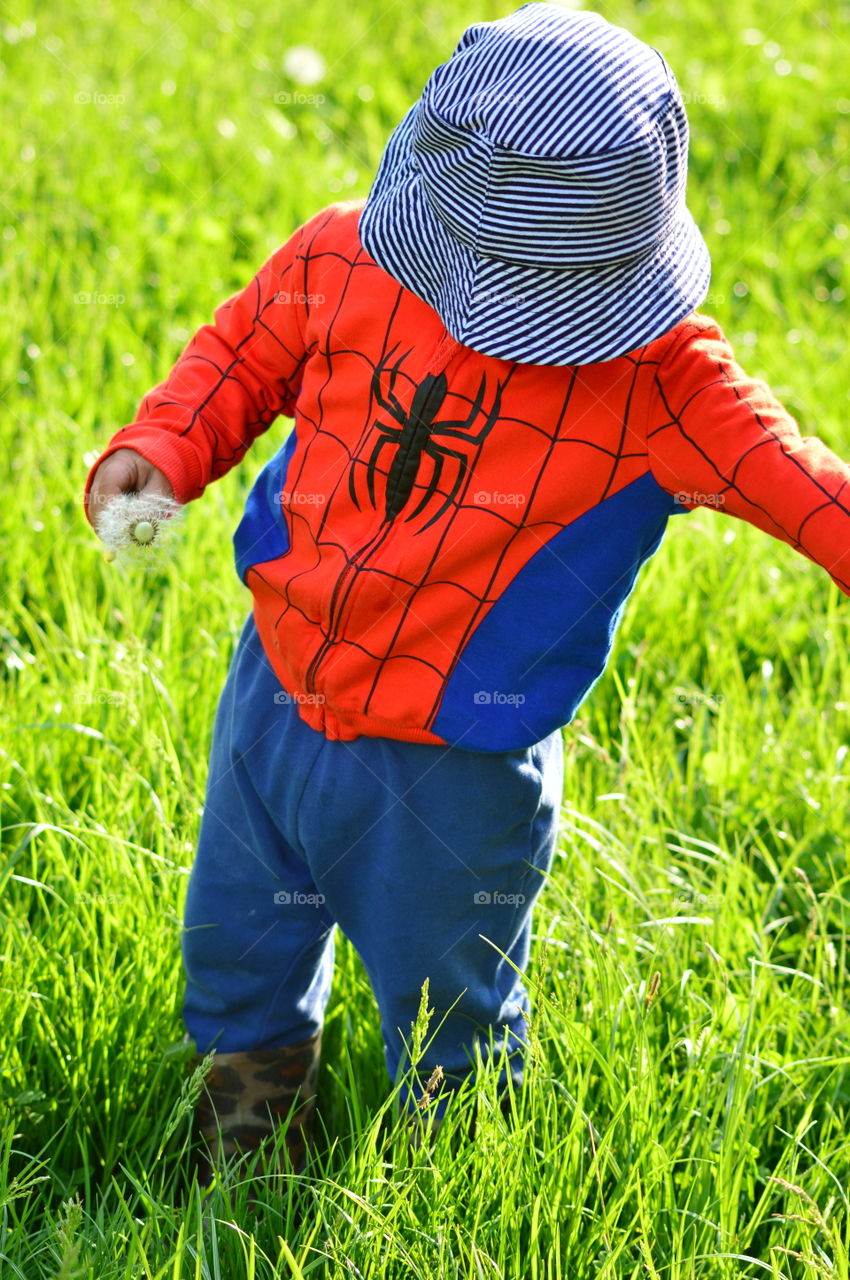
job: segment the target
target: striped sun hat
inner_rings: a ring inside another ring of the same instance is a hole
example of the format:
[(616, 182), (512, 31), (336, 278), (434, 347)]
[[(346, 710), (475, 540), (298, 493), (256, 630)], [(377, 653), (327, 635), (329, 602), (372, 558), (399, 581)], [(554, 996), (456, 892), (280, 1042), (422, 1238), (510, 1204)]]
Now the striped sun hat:
[(595, 13), (569, 11), (554, 4), (528, 3), (505, 18), (468, 27), (452, 57), (433, 72), (420, 97), (391, 135), (358, 225), (364, 250), (389, 274), (432, 306), (456, 341), (488, 355), (520, 362), (562, 365), (604, 361), (633, 350), (668, 331), (706, 297), (710, 275), (709, 252), (685, 204), (688, 140), (686, 112), (675, 79), (662, 54)]

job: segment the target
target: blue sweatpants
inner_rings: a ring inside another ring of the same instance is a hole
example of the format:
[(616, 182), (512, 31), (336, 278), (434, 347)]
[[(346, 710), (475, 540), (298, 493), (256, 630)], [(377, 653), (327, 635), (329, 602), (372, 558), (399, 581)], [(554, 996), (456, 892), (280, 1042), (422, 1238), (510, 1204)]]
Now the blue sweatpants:
[[(387, 1071), (396, 1082), (410, 1065), (406, 1053), (426, 976), (429, 980), (429, 1008), (435, 1008), (425, 1042), (443, 1022), (417, 1067), (420, 1085), (439, 1063), (446, 1077), (435, 1111), (442, 1115), (447, 1094), (472, 1069), (475, 1040), (486, 1061), (490, 1036), (502, 1058), (502, 1082), (508, 1070), (520, 1084), (529, 1000), (523, 982), (503, 953), (523, 972), (528, 962), (532, 908), (553, 858), (563, 783), (563, 748), (559, 731), (528, 749), (491, 753), (362, 736), (351, 742), (332, 741), (304, 723), (269, 665), (250, 614), (243, 629), (217, 708), (210, 755), (205, 807), (186, 900), (183, 954), (186, 977), (184, 1019), (199, 1051), (239, 1052), (298, 1043), (319, 1030), (331, 990), (336, 924), (356, 948), (368, 975), (380, 1013)], [(404, 1079), (403, 1098), (411, 1110), (417, 1100)]]

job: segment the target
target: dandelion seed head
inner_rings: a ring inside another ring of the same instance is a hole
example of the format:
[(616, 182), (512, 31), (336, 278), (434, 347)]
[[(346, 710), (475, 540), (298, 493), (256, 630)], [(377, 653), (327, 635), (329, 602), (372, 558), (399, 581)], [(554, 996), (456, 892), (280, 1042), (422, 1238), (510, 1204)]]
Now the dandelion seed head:
[(173, 499), (157, 494), (124, 493), (111, 499), (96, 519), (97, 532), (107, 549), (104, 557), (109, 561), (145, 569), (157, 568), (168, 555), (184, 513), (184, 507)]
[(137, 543), (143, 545), (151, 543), (154, 539), (157, 531), (155, 525), (149, 520), (139, 520), (130, 530), (131, 538)]

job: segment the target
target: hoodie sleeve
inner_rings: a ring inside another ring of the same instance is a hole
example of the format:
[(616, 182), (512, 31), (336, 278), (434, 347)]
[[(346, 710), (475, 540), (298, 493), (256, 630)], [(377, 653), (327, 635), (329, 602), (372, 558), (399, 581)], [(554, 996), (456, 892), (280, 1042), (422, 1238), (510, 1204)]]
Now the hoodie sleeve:
[(696, 314), (685, 326), (685, 336), (674, 338), (659, 360), (647, 426), (649, 464), (658, 483), (687, 511), (703, 505), (742, 519), (785, 542), (826, 570), (842, 592), (850, 596), (850, 467), (818, 438), (801, 436), (797, 423), (762, 380), (749, 377), (736, 362), (730, 343), (714, 320)]
[(209, 483), (220, 477), (240, 461), (256, 437), (266, 430), (278, 415), (292, 416), (307, 352), (303, 336), (304, 306), (307, 296), (304, 245), (315, 218), (297, 230), (267, 261), (247, 286), (217, 306), (212, 324), (204, 324), (191, 339), (165, 380), (146, 394), (132, 423), (119, 429), (88, 473), (83, 500), (87, 520), (89, 494), (96, 469), (108, 455), (122, 448), (132, 448), (167, 476), (180, 503), (198, 498)]

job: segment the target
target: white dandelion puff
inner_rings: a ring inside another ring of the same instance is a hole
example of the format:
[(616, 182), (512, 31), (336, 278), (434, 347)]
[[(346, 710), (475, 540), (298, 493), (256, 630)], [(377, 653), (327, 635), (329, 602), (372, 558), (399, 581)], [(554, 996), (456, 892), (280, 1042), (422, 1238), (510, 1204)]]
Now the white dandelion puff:
[(296, 45), (287, 50), (282, 61), (283, 71), (294, 80), (304, 85), (316, 84), (324, 78), (326, 71), (326, 64), (322, 55), (315, 49), (307, 45)]
[(168, 555), (175, 535), (184, 515), (184, 507), (173, 499), (159, 494), (123, 493), (109, 500), (97, 520), (97, 533), (107, 548), (106, 559), (144, 570), (158, 567)]

